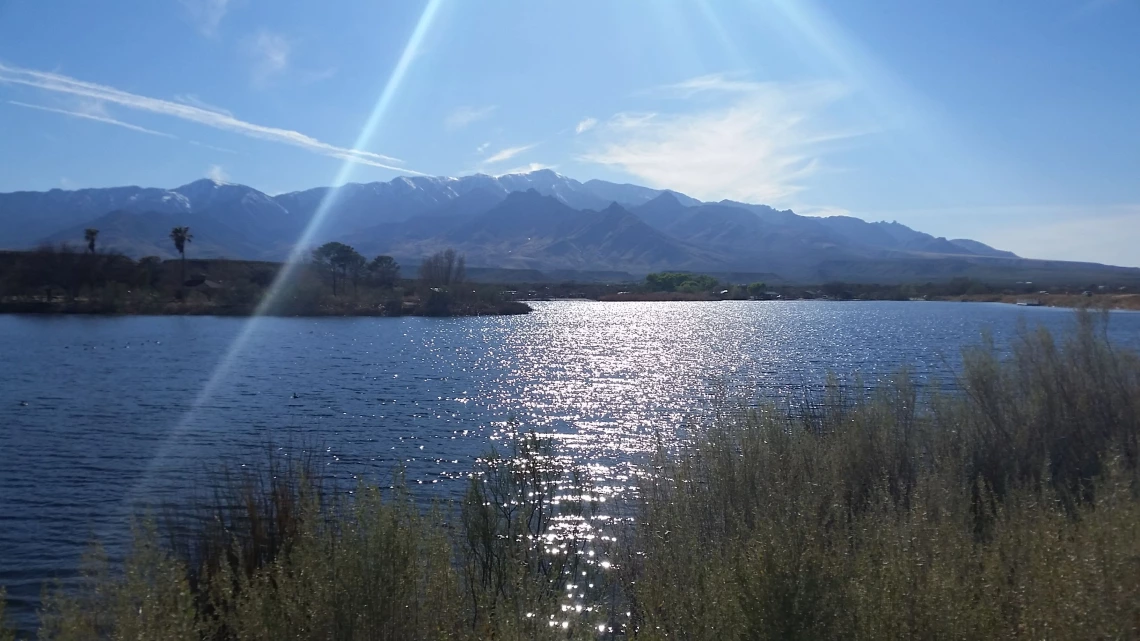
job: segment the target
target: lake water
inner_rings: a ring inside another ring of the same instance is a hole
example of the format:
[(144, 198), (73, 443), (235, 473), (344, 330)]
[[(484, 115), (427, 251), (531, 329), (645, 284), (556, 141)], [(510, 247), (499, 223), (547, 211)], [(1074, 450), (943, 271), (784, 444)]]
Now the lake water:
[[(947, 377), (958, 362), (961, 347), (976, 343), (987, 328), (999, 346), (1008, 343), (1021, 320), (1060, 331), (1074, 322), (1071, 311), (992, 304), (771, 302), (647, 303), (548, 302), (527, 316), (448, 319), (402, 318), (245, 319), (204, 317), (0, 317), (0, 585), (7, 586), (21, 624), (27, 625), (45, 579), (70, 576), (91, 536), (122, 543), (132, 504), (178, 496), (189, 476), (220, 460), (257, 463), (265, 459), (265, 444), (321, 444), (323, 465), (337, 476), (365, 473), (380, 479), (402, 463), (415, 490), (445, 497), (462, 491), (474, 460), (512, 429), (510, 422), (556, 438), (563, 456), (589, 466), (592, 479), (609, 492), (631, 485), (630, 466), (659, 439), (673, 440), (686, 419), (699, 416), (724, 393), (749, 395), (798, 394), (820, 384), (828, 370), (844, 375), (858, 372), (869, 384), (905, 365), (922, 381)], [(1115, 341), (1140, 348), (1140, 313), (1114, 313), (1109, 330)]]

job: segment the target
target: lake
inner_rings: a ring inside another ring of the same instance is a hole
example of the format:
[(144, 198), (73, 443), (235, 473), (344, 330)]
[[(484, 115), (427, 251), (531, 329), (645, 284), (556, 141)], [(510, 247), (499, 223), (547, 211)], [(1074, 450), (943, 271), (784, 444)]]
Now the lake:
[[(1074, 322), (1071, 311), (979, 303), (797, 302), (617, 303), (557, 301), (534, 304), (535, 312), (522, 317), (394, 318), (41, 317), (0, 315), (0, 585), (7, 586), (21, 624), (27, 625), (45, 579), (71, 576), (84, 546), (94, 536), (120, 546), (133, 505), (179, 497), (191, 476), (222, 460), (240, 464), (264, 461), (266, 445), (318, 444), (328, 473), (343, 477), (362, 473), (381, 480), (396, 466), (405, 465), (410, 484), (425, 496), (456, 496), (475, 460), (517, 426), (554, 437), (564, 458), (587, 466), (597, 484), (615, 494), (631, 484), (631, 465), (659, 439), (674, 443), (687, 419), (698, 418), (720, 397), (800, 394), (819, 387), (827, 372), (860, 375), (869, 385), (905, 365), (922, 382), (947, 381), (963, 346), (978, 343), (983, 330), (991, 331), (999, 347), (1008, 343), (1021, 321), (1061, 331)], [(1109, 333), (1118, 342), (1140, 348), (1140, 313), (1113, 312)]]

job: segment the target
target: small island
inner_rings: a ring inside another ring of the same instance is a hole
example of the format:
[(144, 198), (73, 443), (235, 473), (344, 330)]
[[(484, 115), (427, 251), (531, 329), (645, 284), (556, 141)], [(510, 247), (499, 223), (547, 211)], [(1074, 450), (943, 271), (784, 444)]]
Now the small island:
[(151, 255), (136, 260), (119, 253), (98, 248), (98, 229), (86, 229), (85, 247), (46, 245), (32, 251), (0, 251), (0, 313), (185, 315), (366, 316), (454, 316), (526, 314), (531, 306), (506, 296), (501, 288), (469, 281), (464, 256), (449, 248), (423, 259), (416, 278), (403, 278), (400, 265), (390, 256), (380, 255), (369, 260), (347, 244), (332, 241), (313, 250), (306, 261), (290, 265), (274, 262), (224, 259), (188, 259), (185, 252), (194, 239), (189, 227), (174, 227), (169, 236), (180, 258), (167, 260)]

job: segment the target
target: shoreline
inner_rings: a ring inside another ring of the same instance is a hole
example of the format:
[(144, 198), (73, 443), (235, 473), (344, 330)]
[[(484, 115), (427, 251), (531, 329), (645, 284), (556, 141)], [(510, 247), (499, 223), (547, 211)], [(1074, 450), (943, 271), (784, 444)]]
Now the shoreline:
[(1140, 311), (1140, 294), (1094, 294), (1090, 296), (1079, 294), (1047, 294), (1025, 295), (966, 295), (934, 298), (930, 300), (950, 302), (985, 302), (1017, 305), (1019, 301), (1031, 300), (1036, 301), (1036, 305), (1026, 305), (1031, 306), (1076, 309), (1102, 309), (1132, 311)]
[(1073, 309), (1105, 309), (1127, 311), (1140, 311), (1140, 294), (1096, 294), (1089, 296), (1078, 294), (1003, 295), (999, 294), (981, 295), (939, 296), (923, 299), (857, 298), (776, 298), (754, 299), (722, 298), (706, 293), (652, 292), (621, 292), (623, 293), (604, 295), (594, 300), (601, 302), (705, 302), (728, 301), (761, 302), (797, 302), (808, 301), (831, 302), (976, 302), (1017, 305), (1019, 301), (1032, 300), (1037, 302), (1028, 306)]
[(169, 303), (159, 308), (128, 310), (63, 302), (59, 303), (48, 303), (41, 301), (0, 301), (0, 314), (43, 316), (194, 316), (241, 317), (265, 316), (287, 318), (368, 317), (396, 318), (401, 317), (424, 317), (441, 318), (483, 316), (511, 316), (532, 313), (534, 308), (521, 301), (505, 301), (494, 304), (479, 304), (466, 308), (450, 309), (443, 313), (430, 313), (424, 309), (400, 310), (397, 314), (383, 308), (360, 307), (353, 309), (332, 309), (295, 313), (271, 312), (257, 315), (254, 307), (230, 307), (219, 305), (204, 305)]

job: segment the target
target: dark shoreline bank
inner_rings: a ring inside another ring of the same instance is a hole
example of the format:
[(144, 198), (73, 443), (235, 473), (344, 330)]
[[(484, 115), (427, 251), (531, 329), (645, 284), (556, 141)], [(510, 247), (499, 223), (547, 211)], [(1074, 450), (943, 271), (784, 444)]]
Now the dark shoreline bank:
[(382, 307), (362, 307), (343, 309), (314, 310), (298, 313), (271, 310), (263, 314), (255, 314), (256, 307), (239, 307), (190, 303), (170, 303), (158, 308), (131, 310), (62, 302), (47, 303), (42, 301), (0, 301), (0, 314), (14, 314), (64, 316), (205, 316), (250, 317), (256, 315), (305, 318), (336, 317), (400, 317), (404, 316), (425, 317), (504, 316), (528, 314), (533, 311), (529, 304), (517, 301), (504, 301), (496, 303), (481, 303), (444, 310), (427, 310), (420, 307), (392, 311)]

